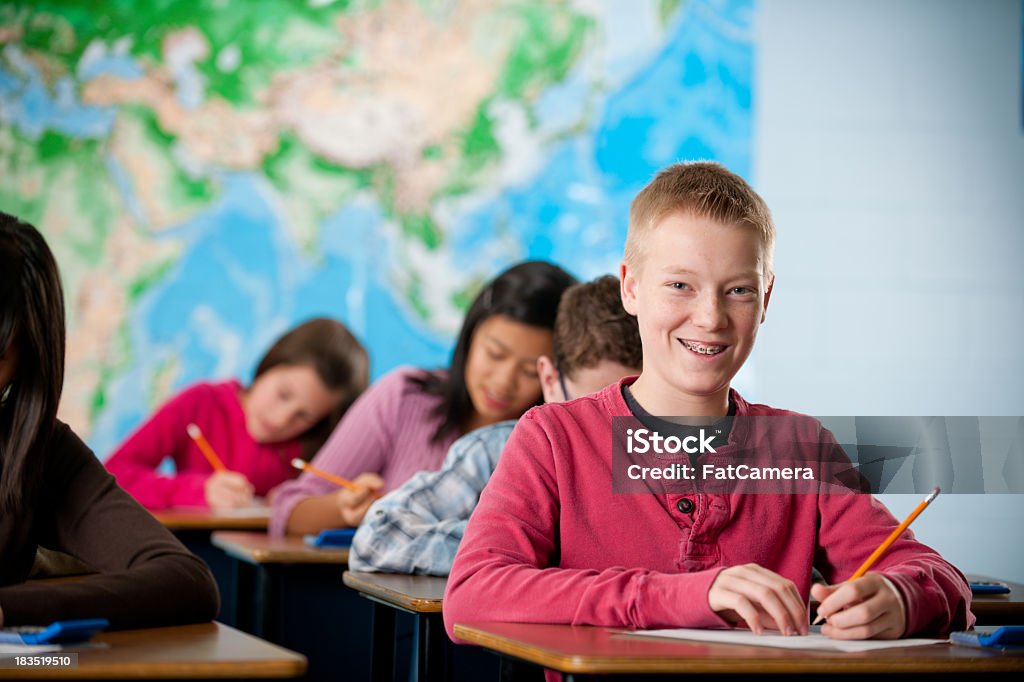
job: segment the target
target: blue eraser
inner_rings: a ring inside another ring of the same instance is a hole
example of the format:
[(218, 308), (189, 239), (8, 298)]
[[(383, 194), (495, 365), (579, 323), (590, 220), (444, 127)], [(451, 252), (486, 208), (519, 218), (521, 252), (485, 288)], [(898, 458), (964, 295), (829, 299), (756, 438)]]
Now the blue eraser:
[(956, 644), (987, 648), (1010, 649), (1024, 648), (1024, 626), (1018, 625), (1008, 626), (982, 626), (969, 631), (951, 632), (950, 641)]
[(0, 643), (5, 643), (27, 645), (72, 644), (87, 641), (95, 634), (104, 630), (110, 625), (106, 619), (80, 619), (76, 620), (57, 621), (45, 627), (33, 628), (6, 628), (0, 631)]
[(307, 535), (304, 539), (306, 545), (311, 547), (320, 548), (346, 548), (351, 545), (356, 529), (354, 528), (342, 528), (340, 529), (329, 529), (322, 531), (316, 535)]
[(998, 581), (969, 581), (969, 586), (973, 594), (1006, 594), (1011, 592), (1010, 587), (1005, 583)]

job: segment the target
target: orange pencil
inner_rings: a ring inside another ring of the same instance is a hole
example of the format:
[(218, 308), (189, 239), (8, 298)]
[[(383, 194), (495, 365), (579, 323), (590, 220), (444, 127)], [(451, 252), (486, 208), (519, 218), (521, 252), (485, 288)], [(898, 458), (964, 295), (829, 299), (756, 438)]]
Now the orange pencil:
[[(940, 492), (938, 485), (931, 492), (911, 513), (886, 539), (867, 559), (846, 582), (855, 580), (863, 576), (895, 541), (937, 496)], [(812, 625), (817, 625), (823, 620), (824, 616), (818, 615)]]
[(191, 423), (187, 427), (188, 435), (192, 438), (215, 471), (220, 472), (229, 470), (227, 468), (209, 443), (205, 438), (197, 424)]
[[(290, 462), (294, 468), (310, 473), (341, 487), (357, 492), (363, 487), (349, 480), (314, 467), (300, 458), (295, 458)], [(374, 492), (373, 497), (379, 497), (379, 493)]]

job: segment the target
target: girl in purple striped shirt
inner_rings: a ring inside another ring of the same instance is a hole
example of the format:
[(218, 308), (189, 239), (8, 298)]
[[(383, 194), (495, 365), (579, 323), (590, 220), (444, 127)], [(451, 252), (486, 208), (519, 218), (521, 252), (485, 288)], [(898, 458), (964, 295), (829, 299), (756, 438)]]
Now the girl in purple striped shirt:
[(473, 429), (517, 417), (542, 399), (536, 368), (537, 357), (551, 354), (552, 331), (558, 304), (563, 292), (576, 280), (562, 269), (547, 262), (533, 261), (512, 266), (484, 287), (471, 304), (458, 337), (448, 370), (434, 371), (404, 367), (387, 374), (357, 400), (312, 462), (313, 466), (357, 482), (358, 491), (342, 489), (309, 473), (281, 486), (274, 496), (270, 532), (275, 535), (316, 533), (325, 528), (358, 526), (376, 495), (399, 486), (419, 470), (438, 470), (452, 441)]

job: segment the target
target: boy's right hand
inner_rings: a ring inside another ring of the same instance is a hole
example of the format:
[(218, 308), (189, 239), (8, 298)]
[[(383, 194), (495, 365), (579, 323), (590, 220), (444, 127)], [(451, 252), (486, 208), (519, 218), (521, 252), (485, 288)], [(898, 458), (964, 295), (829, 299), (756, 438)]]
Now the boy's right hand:
[(378, 474), (367, 472), (356, 477), (353, 481), (359, 488), (354, 491), (344, 487), (336, 493), (336, 500), (343, 523), (346, 527), (355, 527), (359, 525), (371, 504), (379, 497), (378, 493), (384, 486), (384, 481)]
[(240, 508), (250, 506), (254, 503), (254, 487), (245, 476), (237, 472), (229, 471), (219, 471), (212, 474), (206, 481), (204, 487), (204, 493), (207, 504), (212, 509), (221, 509)]
[(807, 609), (792, 581), (756, 564), (746, 564), (725, 569), (717, 576), (708, 593), (709, 606), (724, 619), (734, 624), (742, 620), (755, 634), (760, 634), (766, 629), (775, 629), (785, 634), (807, 634), (809, 630)]

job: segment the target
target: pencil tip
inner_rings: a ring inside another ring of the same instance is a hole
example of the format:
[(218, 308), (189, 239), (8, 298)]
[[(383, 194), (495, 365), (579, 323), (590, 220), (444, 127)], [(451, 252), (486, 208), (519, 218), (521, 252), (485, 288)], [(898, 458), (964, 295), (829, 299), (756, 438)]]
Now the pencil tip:
[(201, 437), (202, 433), (198, 426), (194, 423), (187, 424), (187, 432), (190, 437), (194, 439)]
[(302, 459), (298, 458), (293, 458), (291, 461), (291, 465), (295, 468), (301, 470), (305, 468), (306, 463)]

